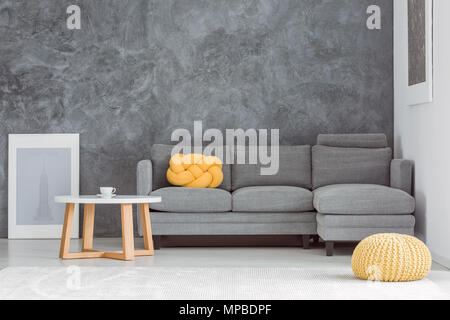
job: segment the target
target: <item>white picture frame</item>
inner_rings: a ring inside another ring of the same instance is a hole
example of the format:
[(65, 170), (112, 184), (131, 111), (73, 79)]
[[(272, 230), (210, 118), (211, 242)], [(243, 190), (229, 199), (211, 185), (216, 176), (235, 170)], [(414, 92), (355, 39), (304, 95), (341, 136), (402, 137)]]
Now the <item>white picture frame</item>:
[[(425, 52), (426, 56), (425, 61), (426, 78), (425, 82), (417, 83), (419, 84), (411, 85), (407, 84), (408, 105), (411, 106), (422, 104), (429, 103), (433, 101), (433, 0), (425, 0)], [(406, 51), (406, 58), (409, 64), (409, 55)], [(408, 8), (406, 8), (406, 15), (408, 15)]]
[[(8, 174), (8, 239), (56, 239), (61, 238), (64, 215), (64, 206), (60, 206), (53, 201), (55, 196), (69, 193), (74, 196), (79, 196), (79, 134), (9, 134)], [(72, 237), (79, 238), (79, 207), (75, 206), (72, 230)]]

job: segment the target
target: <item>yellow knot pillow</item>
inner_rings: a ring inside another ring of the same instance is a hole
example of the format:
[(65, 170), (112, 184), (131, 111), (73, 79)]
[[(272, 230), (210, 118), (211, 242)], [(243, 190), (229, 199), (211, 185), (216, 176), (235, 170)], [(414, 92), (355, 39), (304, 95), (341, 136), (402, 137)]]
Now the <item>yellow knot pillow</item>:
[(359, 279), (389, 282), (398, 282), (413, 281), (423, 279), (428, 273), (431, 267), (432, 260), (430, 252), (424, 243), (415, 237), (399, 234), (376, 234), (364, 239), (358, 244), (353, 253), (352, 260), (352, 270)]
[(223, 179), (222, 164), (219, 158), (212, 156), (205, 156), (201, 154), (187, 154), (189, 155), (175, 154), (169, 161), (170, 166), (167, 172), (167, 180), (173, 185), (194, 188), (216, 188), (222, 183)]

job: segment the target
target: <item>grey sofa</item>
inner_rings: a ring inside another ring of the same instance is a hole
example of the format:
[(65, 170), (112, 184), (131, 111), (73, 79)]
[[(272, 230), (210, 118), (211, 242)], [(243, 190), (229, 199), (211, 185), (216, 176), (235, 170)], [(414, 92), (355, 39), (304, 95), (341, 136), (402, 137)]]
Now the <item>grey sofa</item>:
[(260, 165), (225, 164), (223, 168), (224, 180), (218, 189), (200, 189), (172, 187), (165, 177), (173, 145), (152, 145), (150, 160), (139, 161), (137, 168), (137, 190), (140, 195), (162, 195), (162, 202), (150, 205), (155, 248), (159, 249), (159, 240), (161, 235), (301, 235), (303, 246), (308, 248), (310, 236), (318, 234), (326, 243), (327, 255), (332, 255), (334, 241), (358, 241), (373, 233), (385, 232), (414, 233), (414, 198), (410, 196), (411, 182), (411, 163), (404, 160), (391, 160), (391, 150), (384, 135), (371, 134), (365, 135), (319, 135), (317, 146), (280, 146), (280, 159), (279, 172), (272, 176), (260, 176)]

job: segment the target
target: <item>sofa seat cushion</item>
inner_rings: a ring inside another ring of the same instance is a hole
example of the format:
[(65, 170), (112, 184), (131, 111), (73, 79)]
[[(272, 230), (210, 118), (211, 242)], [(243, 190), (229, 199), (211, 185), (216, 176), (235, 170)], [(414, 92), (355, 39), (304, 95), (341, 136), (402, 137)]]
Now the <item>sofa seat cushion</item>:
[(319, 213), (328, 214), (382, 215), (397, 214), (409, 214), (414, 212), (415, 208), (415, 201), (413, 197), (401, 190), (379, 185), (363, 184), (340, 184), (338, 185), (331, 185), (319, 188), (314, 191), (314, 198), (313, 203), (315, 208)]
[(204, 188), (191, 188), (169, 187), (165, 187), (151, 192), (151, 196), (162, 196), (162, 202), (158, 203), (151, 203), (150, 208), (154, 210), (168, 212), (224, 212), (231, 211), (231, 195), (228, 191), (220, 189)]
[(232, 211), (251, 212), (304, 212), (314, 210), (312, 203), (313, 195), (311, 191), (300, 187), (284, 186), (256, 186), (252, 187), (246, 187), (233, 191), (232, 196)]

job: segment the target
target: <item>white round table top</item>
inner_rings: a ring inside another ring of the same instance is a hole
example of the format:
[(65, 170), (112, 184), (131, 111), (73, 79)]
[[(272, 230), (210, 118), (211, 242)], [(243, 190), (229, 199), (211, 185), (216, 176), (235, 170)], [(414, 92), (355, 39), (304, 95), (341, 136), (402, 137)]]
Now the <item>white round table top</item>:
[(60, 203), (91, 204), (128, 204), (151, 203), (157, 203), (162, 201), (161, 197), (157, 196), (147, 196), (125, 195), (117, 195), (111, 198), (103, 198), (99, 196), (95, 195), (89, 195), (77, 196), (66, 195), (62, 196), (55, 196), (55, 202)]

